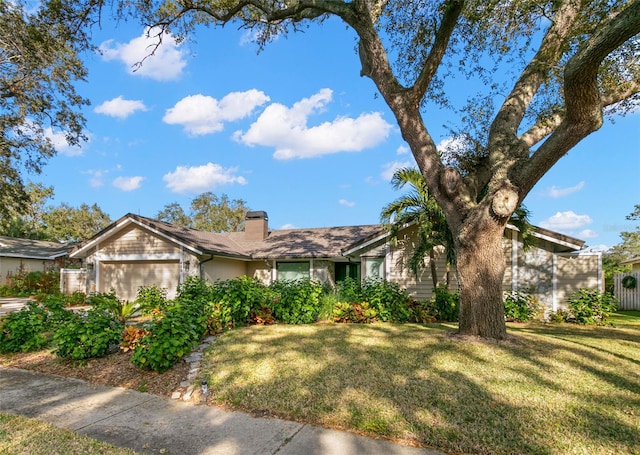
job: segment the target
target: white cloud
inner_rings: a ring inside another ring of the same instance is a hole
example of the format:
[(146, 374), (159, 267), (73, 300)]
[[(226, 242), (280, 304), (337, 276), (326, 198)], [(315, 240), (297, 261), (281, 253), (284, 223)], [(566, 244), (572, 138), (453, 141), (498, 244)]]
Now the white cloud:
[(174, 107), (167, 110), (163, 118), (164, 123), (182, 125), (187, 133), (194, 136), (210, 134), (224, 130), (224, 122), (235, 121), (248, 116), (258, 107), (269, 101), (269, 97), (259, 90), (253, 89), (243, 92), (233, 92), (228, 94), (219, 101), (212, 97), (200, 94), (188, 96), (177, 102)]
[(143, 102), (138, 100), (125, 100), (121, 95), (116, 98), (104, 102), (95, 108), (94, 112), (121, 119), (124, 119), (137, 111), (146, 111), (147, 108)]
[(69, 145), (63, 132), (56, 132), (49, 128), (45, 128), (44, 133), (45, 137), (49, 139), (57, 152), (63, 155), (71, 157), (78, 156), (82, 155), (84, 152), (82, 147), (78, 145), (74, 146)]
[(355, 152), (378, 145), (387, 138), (392, 128), (391, 124), (387, 123), (379, 112), (365, 113), (356, 118), (338, 117), (330, 122), (325, 122), (315, 126), (308, 126), (308, 120), (311, 115), (325, 110), (325, 106), (331, 101), (333, 92), (326, 88), (309, 97), (298, 101), (290, 108), (278, 103), (270, 104), (246, 132), (236, 131), (235, 138), (248, 146), (259, 145), (275, 148), (274, 158), (279, 159), (310, 158), (340, 152)]
[(347, 199), (341, 199), (338, 201), (340, 205), (347, 207), (353, 207), (357, 204), (355, 202), (346, 200)]
[(129, 74), (145, 77), (160, 81), (175, 80), (180, 77), (185, 66), (184, 53), (179, 47), (172, 35), (168, 34), (162, 35), (162, 44), (156, 48), (158, 38), (154, 36), (156, 32), (152, 29), (146, 31), (140, 36), (126, 43), (120, 43), (109, 40), (100, 44), (99, 49), (104, 60), (117, 60), (125, 63)]
[(297, 228), (294, 224), (288, 223), (283, 225), (279, 228), (282, 230), (286, 230), (295, 229)]
[(402, 155), (410, 153), (411, 151), (409, 147), (405, 145), (400, 145), (396, 150), (397, 155)]
[(581, 231), (576, 235), (580, 238), (583, 239), (597, 238), (599, 235), (598, 233), (590, 229), (585, 229)]
[(571, 211), (567, 211), (563, 212), (558, 212), (546, 220), (539, 223), (541, 227), (558, 231), (575, 230), (592, 223), (591, 218), (587, 215), (579, 215)]
[(224, 168), (218, 164), (212, 163), (207, 163), (206, 165), (190, 167), (178, 166), (175, 171), (165, 174), (163, 179), (169, 189), (174, 192), (179, 193), (194, 192), (198, 193), (208, 191), (222, 185), (235, 183), (244, 185), (248, 182), (244, 177), (235, 175), (238, 168)]
[(82, 173), (89, 175), (90, 177), (89, 183), (91, 187), (96, 188), (100, 187), (104, 185), (104, 180), (105, 176), (110, 171), (106, 170), (87, 170)]
[(564, 197), (581, 190), (585, 185), (585, 181), (581, 181), (576, 185), (571, 187), (563, 188), (559, 188), (555, 186), (544, 190), (542, 192), (543, 195), (553, 198), (559, 198)]
[(113, 186), (123, 191), (131, 191), (135, 190), (139, 188), (144, 178), (140, 176), (134, 176), (132, 177), (119, 177), (115, 178), (112, 182)]
[(400, 162), (394, 161), (396, 162), (387, 163), (383, 165), (383, 169), (384, 169), (381, 173), (381, 178), (386, 181), (391, 181), (392, 178), (396, 170), (407, 167), (409, 167), (413, 164), (409, 161)]

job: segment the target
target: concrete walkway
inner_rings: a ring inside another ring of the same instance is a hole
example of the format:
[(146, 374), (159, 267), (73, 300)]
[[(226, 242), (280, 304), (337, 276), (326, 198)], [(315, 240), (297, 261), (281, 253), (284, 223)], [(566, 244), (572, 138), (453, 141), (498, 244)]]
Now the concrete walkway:
[(192, 404), (126, 389), (97, 386), (80, 380), (36, 373), (12, 368), (0, 367), (0, 411), (35, 418), (118, 446), (132, 449), (140, 453), (163, 453), (177, 455), (214, 454), (219, 455), (280, 454), (397, 455), (444, 455), (440, 452), (410, 447), (386, 441), (368, 438), (349, 433), (272, 418), (257, 418), (243, 412), (227, 412), (215, 407)]

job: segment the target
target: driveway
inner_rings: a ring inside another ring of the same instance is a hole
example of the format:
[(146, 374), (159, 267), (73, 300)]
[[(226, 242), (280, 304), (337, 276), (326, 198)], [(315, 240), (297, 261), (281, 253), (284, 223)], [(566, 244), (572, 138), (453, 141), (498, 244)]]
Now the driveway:
[(11, 312), (20, 310), (30, 299), (25, 297), (6, 297), (4, 298), (0, 298), (0, 316), (3, 316)]

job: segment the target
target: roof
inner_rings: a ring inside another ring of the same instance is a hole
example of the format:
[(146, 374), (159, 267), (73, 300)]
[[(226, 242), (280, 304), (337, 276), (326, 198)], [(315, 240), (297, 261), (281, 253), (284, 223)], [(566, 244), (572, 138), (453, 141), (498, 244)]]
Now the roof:
[(206, 232), (129, 213), (107, 227), (90, 239), (77, 246), (71, 254), (72, 257), (81, 257), (103, 239), (133, 223), (143, 226), (160, 236), (177, 243), (199, 255), (215, 255), (247, 260), (285, 258), (321, 258), (340, 257), (345, 246), (351, 245), (372, 234), (383, 230), (382, 225), (345, 226), (341, 227), (275, 230), (269, 231), (267, 238), (261, 241), (249, 241), (245, 239), (244, 232), (222, 233)]
[(66, 255), (73, 246), (67, 243), (61, 243), (38, 240), (16, 238), (3, 236), (0, 236), (0, 256), (28, 259), (52, 260)]
[[(113, 223), (95, 236), (77, 246), (71, 253), (71, 257), (83, 257), (89, 254), (90, 250), (102, 240), (125, 228), (133, 223), (145, 228), (170, 241), (176, 243), (198, 255), (211, 255), (228, 257), (242, 260), (324, 258), (337, 258), (351, 255), (387, 239), (389, 233), (381, 224), (296, 229), (270, 230), (264, 240), (247, 240), (244, 232), (218, 233), (206, 232), (129, 213)], [(555, 243), (558, 251), (576, 251), (582, 248), (584, 241), (540, 228), (534, 227), (534, 236)], [(517, 229), (509, 224), (509, 229)]]
[(631, 258), (620, 262), (622, 264), (636, 264), (640, 263), (640, 256), (636, 256), (638, 257)]

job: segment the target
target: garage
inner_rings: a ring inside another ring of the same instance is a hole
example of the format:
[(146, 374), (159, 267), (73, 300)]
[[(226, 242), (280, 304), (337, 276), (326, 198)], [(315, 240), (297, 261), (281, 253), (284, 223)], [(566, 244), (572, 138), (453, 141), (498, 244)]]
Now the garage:
[(100, 262), (98, 270), (98, 291), (107, 293), (114, 290), (118, 298), (130, 301), (136, 300), (139, 287), (155, 285), (167, 290), (167, 297), (173, 300), (179, 282), (180, 272), (180, 262), (173, 260), (164, 261), (126, 261)]

